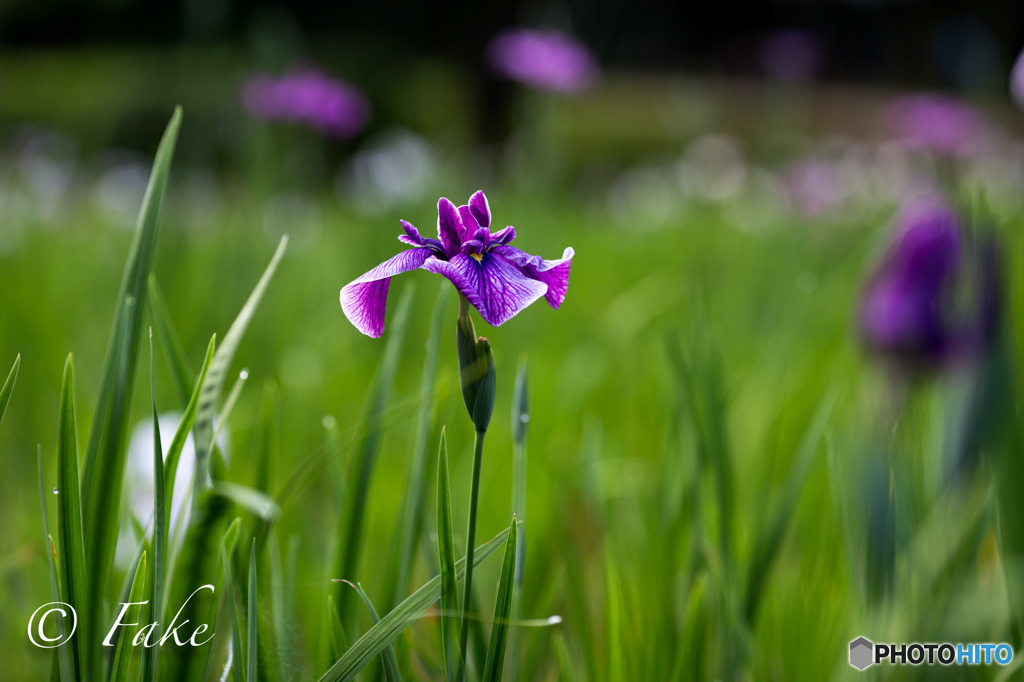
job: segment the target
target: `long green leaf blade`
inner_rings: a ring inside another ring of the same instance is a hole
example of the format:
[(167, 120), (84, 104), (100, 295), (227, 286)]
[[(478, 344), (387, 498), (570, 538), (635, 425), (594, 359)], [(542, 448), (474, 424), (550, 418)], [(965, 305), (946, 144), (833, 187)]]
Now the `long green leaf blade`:
[[(138, 623), (143, 609), (147, 568), (146, 553), (143, 552), (134, 575), (125, 615), (119, 620), (123, 623)], [(111, 682), (127, 682), (130, 670), (132, 654), (135, 649), (132, 643), (133, 636), (129, 630), (124, 629), (119, 634), (110, 678)]]
[(213, 360), (202, 383), (198, 410), (195, 422), (196, 478), (195, 500), (205, 484), (209, 457), (213, 447), (214, 437), (214, 419), (216, 411), (216, 404), (225, 383), (228, 371), (247, 328), (287, 248), (288, 238), (286, 234), (281, 239), (272, 259), (215, 353)]
[[(389, 682), (401, 682), (402, 678), (399, 669), (398, 664), (391, 647), (386, 647), (382, 655), (385, 678)], [(344, 582), (352, 587), (358, 594), (369, 611), (374, 624), (380, 623), (380, 618), (369, 596), (365, 591), (360, 583), (355, 583), (345, 580)]]
[(182, 342), (173, 322), (163, 294), (155, 275), (150, 273), (148, 290), (151, 315), (157, 336), (164, 350), (173, 383), (182, 405), (188, 405), (192, 391), (191, 387), (194, 375)]
[[(58, 423), (58, 469), (60, 560), (64, 601), (79, 609), (86, 602), (87, 577), (78, 464), (77, 433), (74, 404), (74, 376), (72, 356), (70, 354), (66, 361), (62, 384)], [(84, 630), (70, 642), (73, 664), (79, 675), (83, 675), (85, 669), (84, 656), (85, 643), (89, 642), (89, 630)]]
[[(148, 277), (153, 265), (160, 213), (181, 120), (181, 109), (177, 107), (168, 125), (158, 149), (118, 296), (112, 336), (109, 342), (97, 401), (86, 452), (83, 482), (86, 543), (91, 557), (87, 603), (83, 615), (83, 626), (86, 632), (94, 632), (98, 623), (105, 619), (104, 599), (114, 552), (119, 507), (125, 462), (125, 445), (138, 350), (147, 296)], [(98, 677), (100, 660), (87, 660), (92, 677)]]
[[(150, 330), (150, 380), (153, 429), (154, 489), (153, 536), (153, 578), (150, 592), (151, 600), (151, 611), (154, 615), (154, 621), (160, 621), (160, 608), (163, 602), (168, 536), (165, 497), (164, 462), (155, 392), (155, 358), (153, 352), (152, 330)], [(159, 647), (143, 648), (142, 674), (140, 679), (155, 682)]]
[(249, 561), (247, 616), (247, 656), (246, 679), (252, 682), (256, 682), (258, 673), (258, 611), (256, 543), (254, 538), (251, 548)]
[[(441, 590), (441, 577), (436, 576), (395, 608), (370, 629), (320, 678), (320, 682), (347, 682), (354, 679), (359, 672), (397, 638), (406, 627), (439, 599)], [(505, 530), (488, 542), (476, 548), (473, 562), (478, 566), (504, 543), (509, 533)], [(461, 578), (465, 571), (465, 558), (461, 558), (456, 565), (457, 578)]]
[(3, 418), (9, 403), (17, 377), (19, 372), (21, 360), (21, 355), (19, 354), (16, 359), (12, 368), (0, 392), (0, 423), (2, 423)]
[(482, 681), (487, 682), (497, 682), (501, 680), (511, 613), (512, 597), (516, 567), (517, 541), (517, 518), (513, 516), (506, 545), (499, 585), (489, 646)]
[[(56, 546), (51, 536), (47, 509), (46, 486), (44, 482), (42, 449), (40, 445), (37, 454), (37, 462), (39, 489), (46, 551), (51, 587), (51, 593), (54, 600), (59, 602), (62, 598), (58, 576), (57, 565)], [(61, 680), (73, 680), (74, 676), (70, 654), (70, 647), (66, 646), (57, 647), (57, 667)], [(65, 618), (58, 619), (58, 632), (63, 635)]]
[(448, 682), (457, 681), (462, 671), (462, 660), (459, 647), (460, 632), (459, 627), (455, 553), (450, 495), (446, 438), (444, 429), (442, 429), (439, 451), (437, 481), (437, 524), (438, 546), (441, 586), (441, 622), (442, 650)]
[[(527, 361), (525, 356), (520, 360), (517, 372), (513, 400), (512, 419), (514, 475), (512, 511), (523, 525), (526, 520), (526, 502), (527, 450), (526, 445), (530, 415), (529, 395), (527, 377)], [(525, 526), (517, 532), (516, 562), (512, 601), (511, 619), (521, 618), (522, 583), (525, 565), (525, 552), (526, 530)], [(518, 666), (521, 636), (521, 630), (517, 628), (510, 633), (510, 678), (514, 680), (519, 678)]]

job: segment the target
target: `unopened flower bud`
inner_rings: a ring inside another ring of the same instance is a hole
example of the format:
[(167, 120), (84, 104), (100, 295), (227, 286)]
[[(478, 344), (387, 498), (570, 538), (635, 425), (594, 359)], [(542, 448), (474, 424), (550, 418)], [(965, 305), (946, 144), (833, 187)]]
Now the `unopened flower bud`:
[(459, 316), (457, 328), (457, 347), (461, 390), (467, 410), (478, 432), (486, 432), (493, 410), (495, 391), (495, 375), (492, 352), (487, 338), (477, 337), (471, 319), (467, 316)]

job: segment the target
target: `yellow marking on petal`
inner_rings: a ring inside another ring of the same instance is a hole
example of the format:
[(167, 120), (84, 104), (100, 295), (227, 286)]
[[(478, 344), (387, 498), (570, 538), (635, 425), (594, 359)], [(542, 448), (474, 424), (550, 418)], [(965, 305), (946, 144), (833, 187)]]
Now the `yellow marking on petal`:
[(482, 260), (483, 254), (473, 253), (470, 254), (470, 256), (478, 261), (478, 262), (482, 262)]

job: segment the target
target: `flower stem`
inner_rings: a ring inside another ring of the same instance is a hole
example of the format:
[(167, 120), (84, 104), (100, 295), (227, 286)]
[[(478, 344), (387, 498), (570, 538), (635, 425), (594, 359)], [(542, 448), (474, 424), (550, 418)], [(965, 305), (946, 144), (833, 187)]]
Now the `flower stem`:
[(473, 565), (476, 524), (481, 462), (485, 432), (477, 429), (475, 436), (471, 494), (468, 521), (465, 577), (463, 603), (462, 626), (460, 644), (461, 658), (465, 670), (469, 630), (470, 626), (469, 613), (471, 606)]

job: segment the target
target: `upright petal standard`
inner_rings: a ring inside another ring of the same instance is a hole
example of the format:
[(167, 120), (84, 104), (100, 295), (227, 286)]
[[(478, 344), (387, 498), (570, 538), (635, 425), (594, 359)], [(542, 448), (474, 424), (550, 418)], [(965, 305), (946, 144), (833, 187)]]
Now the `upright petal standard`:
[(516, 236), (516, 230), (510, 226), (494, 233), (490, 232), (491, 216), (489, 204), (482, 191), (477, 191), (464, 206), (457, 207), (445, 197), (438, 201), (437, 239), (423, 237), (412, 224), (402, 220), (404, 233), (397, 238), (412, 248), (401, 252), (342, 288), (340, 298), (342, 310), (356, 329), (376, 339), (383, 333), (387, 294), (391, 277), (420, 267), (448, 278), (488, 324), (499, 326), (542, 296), (555, 309), (565, 300), (574, 249), (567, 247), (559, 260), (547, 260), (526, 253), (508, 245)]

